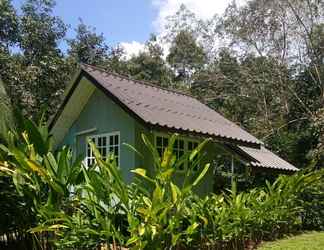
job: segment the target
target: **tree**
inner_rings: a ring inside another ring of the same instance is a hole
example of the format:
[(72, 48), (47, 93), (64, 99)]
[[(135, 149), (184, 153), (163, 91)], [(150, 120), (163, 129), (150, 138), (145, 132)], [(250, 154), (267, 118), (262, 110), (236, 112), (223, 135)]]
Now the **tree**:
[(75, 59), (79, 63), (85, 63), (93, 65), (101, 65), (107, 61), (109, 48), (105, 41), (103, 34), (98, 35), (95, 29), (91, 27), (86, 25), (81, 21), (76, 30), (76, 37), (68, 41), (70, 47), (68, 51), (69, 56)]
[(46, 109), (49, 116), (54, 113), (59, 103), (66, 83), (70, 76), (70, 66), (67, 64), (63, 54), (58, 47), (60, 41), (64, 38), (66, 30), (66, 26), (61, 19), (53, 15), (52, 11), (55, 5), (54, 0), (27, 0), (22, 7), (22, 13), (19, 23), (19, 33), (18, 44), (20, 51), (14, 55), (9, 54), (8, 59), (10, 63), (6, 66), (6, 70), (2, 76), (8, 87), (10, 97), (14, 104), (19, 107), (30, 116), (36, 116), (43, 112), (42, 109)]
[(136, 79), (150, 81), (155, 83), (158, 85), (166, 87), (170, 86), (171, 80), (171, 73), (167, 66), (163, 57), (163, 50), (157, 42), (156, 37), (152, 35), (150, 39), (146, 44), (144, 51), (139, 53), (139, 55), (132, 57), (128, 62), (128, 71), (130, 75)]
[(167, 57), (167, 61), (175, 71), (177, 76), (177, 80), (183, 81), (189, 85), (191, 80), (190, 78), (193, 73), (203, 68), (203, 67), (206, 62), (206, 55), (202, 47), (196, 43), (196, 40), (192, 34), (188, 31), (180, 31), (172, 42), (171, 46), (170, 51)]
[(46, 57), (61, 57), (61, 53), (58, 48), (58, 44), (65, 36), (67, 28), (63, 21), (59, 17), (53, 16), (53, 9), (55, 5), (54, 0), (27, 0), (25, 4), (22, 7), (22, 15), (20, 25), (21, 38), (19, 44), (25, 58), (26, 64), (32, 65), (33, 64), (40, 64), (42, 60), (46, 59)]
[[(321, 130), (319, 125), (320, 115), (320, 109), (324, 104), (324, 86), (322, 38), (322, 33), (324, 2), (313, 0), (274, 0), (268, 1), (264, 0), (258, 1), (254, 0), (241, 7), (233, 4), (227, 9), (220, 26), (224, 36), (229, 42), (230, 47), (237, 52), (242, 59), (241, 72), (243, 77), (238, 80), (248, 83), (250, 88), (255, 90), (253, 95), (257, 96), (256, 107), (263, 116), (256, 115), (262, 120), (256, 120), (253, 130), (258, 131), (263, 138), (278, 149), (287, 146), (285, 151), (297, 152), (290, 160), (299, 159), (298, 153), (305, 155), (312, 150), (317, 141)], [(303, 144), (306, 150), (302, 152), (297, 150), (298, 146)], [(252, 55), (256, 59), (249, 59), (247, 55)], [(287, 144), (282, 143), (285, 137)], [(255, 85), (256, 81), (260, 84)]]
[(179, 33), (184, 30), (192, 34), (196, 37), (198, 36), (200, 21), (193, 12), (188, 9), (184, 4), (181, 4), (179, 8), (175, 13), (174, 15), (167, 16), (165, 20), (165, 26), (161, 28), (165, 29), (164, 30), (162, 40), (167, 43), (172, 43), (178, 34)]
[(18, 27), (19, 29), (18, 22), (19, 20), (16, 11), (12, 5), (11, 0), (3, 0), (1, 1), (0, 2), (0, 46), (3, 46), (7, 48), (11, 45), (15, 44), (18, 40)]

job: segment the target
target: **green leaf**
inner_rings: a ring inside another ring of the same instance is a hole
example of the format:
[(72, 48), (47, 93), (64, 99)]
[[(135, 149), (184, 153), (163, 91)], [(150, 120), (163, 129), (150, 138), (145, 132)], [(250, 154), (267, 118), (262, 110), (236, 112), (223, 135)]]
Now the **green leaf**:
[(171, 162), (173, 161), (171, 160), (175, 161), (175, 158), (173, 154), (173, 146), (178, 136), (178, 134), (173, 134), (169, 140), (168, 146), (167, 147), (164, 151), (162, 160), (161, 165), (162, 169), (163, 168), (171, 167), (172, 166)]
[(136, 174), (140, 176), (153, 183), (155, 183), (153, 179), (149, 178), (146, 174), (146, 170), (142, 168), (136, 168), (138, 169), (131, 170), (131, 172)]
[(198, 147), (194, 149), (191, 153), (189, 157), (189, 160), (190, 162), (194, 160), (195, 158), (201, 151), (205, 146), (208, 143), (213, 139), (209, 138), (208, 138), (198, 145)]
[(173, 203), (176, 203), (178, 199), (178, 195), (182, 194), (181, 193), (179, 189), (176, 185), (171, 182), (170, 184), (171, 188), (171, 191)]
[(138, 232), (140, 236), (144, 235), (145, 231), (145, 227), (144, 224), (140, 224), (138, 227)]
[(133, 244), (137, 242), (137, 240), (138, 242), (140, 238), (137, 236), (136, 235), (132, 236), (126, 243), (126, 246), (128, 246)]
[(133, 151), (139, 156), (144, 159), (145, 158), (142, 153), (139, 152), (136, 148), (131, 145), (127, 143), (123, 143), (123, 145), (124, 145)]
[(199, 225), (197, 222), (195, 222), (187, 228), (186, 233), (190, 235), (194, 233), (196, 229)]
[(160, 204), (158, 203), (162, 202), (163, 197), (164, 193), (160, 186), (161, 185), (156, 184), (156, 187), (153, 192), (152, 203), (155, 204)]
[(177, 234), (172, 234), (172, 246), (176, 246), (177, 243), (181, 235), (181, 233)]
[(143, 196), (143, 200), (145, 204), (149, 207), (153, 206), (152, 205), (152, 204), (151, 200), (147, 197)]
[(195, 186), (200, 182), (207, 172), (209, 170), (210, 164), (208, 164), (210, 163), (206, 164), (203, 170), (201, 171), (199, 175), (193, 183), (192, 185)]
[(150, 141), (145, 134), (142, 134), (142, 139), (147, 148), (149, 149), (153, 157), (153, 158), (156, 168), (159, 168), (160, 166), (160, 157), (158, 152), (156, 148), (152, 145)]

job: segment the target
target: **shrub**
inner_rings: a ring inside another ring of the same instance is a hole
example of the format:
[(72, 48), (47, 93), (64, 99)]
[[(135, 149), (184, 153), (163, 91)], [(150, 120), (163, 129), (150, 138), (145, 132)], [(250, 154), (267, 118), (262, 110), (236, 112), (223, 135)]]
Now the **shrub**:
[[(323, 224), (322, 208), (323, 204), (323, 171), (300, 172), (290, 176), (280, 176), (271, 185), (268, 181), (265, 186), (241, 192), (237, 191), (234, 181), (231, 190), (225, 190), (219, 194), (211, 194), (205, 197), (196, 196), (192, 190), (202, 180), (210, 165), (202, 166), (198, 172), (192, 170), (199, 161), (197, 157), (208, 141), (204, 141), (198, 148), (178, 159), (172, 154), (173, 145), (178, 135), (173, 135), (162, 158), (144, 134), (143, 139), (154, 158), (154, 172), (149, 176), (144, 168), (139, 168), (132, 170), (139, 178), (129, 186), (124, 180), (113, 156), (103, 159), (93, 144), (89, 142), (95, 154), (96, 162), (94, 166), (85, 168), (80, 160), (72, 161), (72, 151), (64, 147), (53, 154), (50, 139), (45, 126), (35, 124), (27, 120), (21, 132), (9, 132), (8, 141), (1, 146), (0, 172), (11, 177), (19, 195), (30, 204), (29, 209), (34, 216), (28, 232), (32, 233), (41, 243), (43, 248), (54, 247), (58, 249), (92, 249), (104, 244), (108, 246), (126, 246), (132, 249), (240, 249), (261, 240), (272, 240), (305, 228), (310, 229), (321, 229)], [(182, 183), (174, 182), (174, 170), (188, 158), (192, 163)], [(319, 198), (313, 203), (313, 198)]]

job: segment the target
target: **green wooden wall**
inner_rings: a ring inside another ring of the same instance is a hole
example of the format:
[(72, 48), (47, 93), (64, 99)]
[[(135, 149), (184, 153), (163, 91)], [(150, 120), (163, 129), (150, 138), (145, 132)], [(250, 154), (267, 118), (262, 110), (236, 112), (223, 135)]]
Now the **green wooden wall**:
[[(135, 166), (135, 154), (126, 146), (122, 143), (127, 143), (135, 146), (135, 120), (128, 114), (111, 100), (101, 91), (97, 89), (90, 98), (87, 104), (82, 111), (78, 119), (73, 124), (68, 133), (65, 137), (62, 144), (66, 144), (71, 146), (78, 156), (85, 156), (86, 152), (86, 140), (87, 136), (99, 134), (108, 133), (119, 131), (120, 133), (120, 164), (123, 169), (124, 178), (128, 181), (131, 181), (132, 175), (130, 171)], [(80, 135), (77, 134), (88, 130), (94, 130), (90, 132)]]

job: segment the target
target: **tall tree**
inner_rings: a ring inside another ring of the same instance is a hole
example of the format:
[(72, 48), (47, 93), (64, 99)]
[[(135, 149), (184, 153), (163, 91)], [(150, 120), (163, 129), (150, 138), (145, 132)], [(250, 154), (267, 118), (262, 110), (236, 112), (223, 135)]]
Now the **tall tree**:
[(195, 72), (203, 68), (206, 62), (206, 55), (203, 48), (198, 44), (197, 44), (196, 40), (192, 34), (188, 31), (183, 30), (178, 33), (172, 42), (171, 47), (169, 53), (167, 57), (167, 61), (175, 71), (177, 76), (177, 80), (183, 81), (188, 84), (191, 84), (191, 75)]
[(152, 35), (149, 41), (146, 43), (144, 51), (140, 52), (138, 56), (133, 56), (128, 62), (128, 70), (130, 75), (136, 79), (145, 80), (153, 82), (161, 86), (169, 87), (171, 83), (171, 74), (170, 70), (167, 66), (165, 61), (163, 57), (163, 50), (161, 46), (157, 42), (156, 36)]
[(41, 109), (46, 109), (49, 115), (55, 111), (60, 100), (66, 82), (70, 76), (70, 68), (58, 46), (64, 37), (66, 32), (66, 26), (60, 18), (53, 15), (53, 9), (56, 3), (52, 0), (27, 0), (23, 5), (19, 25), (19, 41), (20, 53), (11, 57), (13, 61), (12, 65), (11, 76), (7, 77), (8, 79), (3, 78), (9, 87), (9, 93), (13, 101), (22, 108), (29, 115), (35, 116), (43, 111)]
[(106, 43), (103, 34), (97, 34), (95, 29), (91, 27), (86, 25), (81, 21), (76, 30), (76, 37), (68, 41), (69, 45), (68, 53), (70, 57), (74, 58), (78, 63), (85, 63), (95, 65), (102, 65), (107, 61), (108, 57), (109, 47)]
[(0, 2), (0, 46), (3, 46), (7, 48), (11, 45), (15, 44), (18, 40), (19, 35), (18, 34), (18, 28), (19, 28), (18, 24), (19, 20), (16, 11), (12, 5), (11, 0), (3, 0), (1, 1)]
[(25, 58), (27, 64), (39, 64), (39, 62), (47, 56), (60, 56), (60, 51), (58, 48), (58, 44), (65, 36), (67, 27), (59, 17), (53, 16), (53, 9), (55, 5), (55, 0), (27, 0), (22, 7), (22, 13), (20, 28), (21, 35), (20, 46), (24, 54)]

